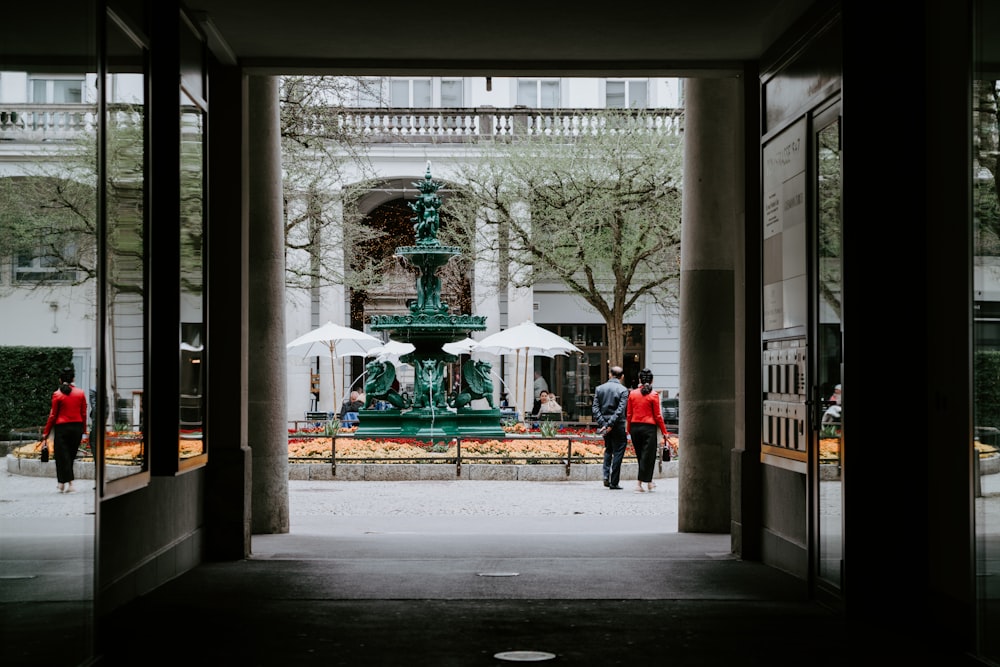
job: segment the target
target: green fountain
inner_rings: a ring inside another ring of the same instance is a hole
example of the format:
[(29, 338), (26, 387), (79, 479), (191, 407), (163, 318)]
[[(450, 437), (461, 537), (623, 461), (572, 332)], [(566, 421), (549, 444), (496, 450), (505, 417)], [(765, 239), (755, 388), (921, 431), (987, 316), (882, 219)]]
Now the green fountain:
[[(406, 313), (373, 316), (369, 325), (372, 331), (387, 331), (392, 339), (413, 344), (415, 349), (399, 359), (415, 368), (414, 395), (401, 394), (395, 386), (396, 372), (393, 362), (374, 360), (366, 365), (365, 392), (370, 405), (373, 400), (392, 406), (383, 410), (361, 409), (356, 437), (408, 437), (425, 440), (461, 437), (503, 438), (505, 434), (500, 424), (500, 412), (493, 402), (492, 366), (489, 362), (468, 360), (461, 367), (462, 392), (449, 394), (445, 387), (445, 371), (448, 364), (458, 361), (459, 357), (444, 350), (442, 346), (470, 336), (472, 332), (485, 330), (485, 316), (449, 313), (448, 304), (441, 301), (441, 281), (436, 272), (461, 252), (458, 247), (442, 245), (437, 237), (440, 224), (439, 208), (442, 202), (437, 192), (443, 183), (432, 180), (429, 161), (424, 179), (413, 184), (421, 192), (416, 200), (408, 204), (416, 214), (411, 218), (416, 234), (415, 246), (398, 246), (394, 253), (418, 269), (416, 296)], [(483, 398), (489, 407), (485, 409), (472, 407), (472, 401)]]

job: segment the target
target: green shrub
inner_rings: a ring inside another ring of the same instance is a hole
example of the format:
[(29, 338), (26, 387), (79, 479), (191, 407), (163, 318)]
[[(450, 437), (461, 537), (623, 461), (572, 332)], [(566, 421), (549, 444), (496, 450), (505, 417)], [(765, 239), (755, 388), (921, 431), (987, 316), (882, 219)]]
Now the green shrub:
[(52, 393), (57, 385), (58, 374), (61, 369), (72, 364), (73, 349), (63, 347), (40, 347), (12, 346), (0, 348), (0, 435), (0, 439), (11, 440), (11, 431), (15, 429), (30, 429), (43, 427), (48, 416)]

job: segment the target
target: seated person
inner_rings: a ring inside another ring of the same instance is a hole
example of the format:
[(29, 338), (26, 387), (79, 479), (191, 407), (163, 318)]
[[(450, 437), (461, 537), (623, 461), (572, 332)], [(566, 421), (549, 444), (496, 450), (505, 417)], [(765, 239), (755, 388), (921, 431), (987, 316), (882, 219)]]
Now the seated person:
[(822, 424), (838, 424), (841, 422), (842, 408), (839, 404), (834, 404), (829, 406), (822, 416)]
[(350, 396), (344, 400), (338, 417), (344, 418), (348, 413), (356, 413), (364, 407), (364, 405), (360, 397), (360, 393), (356, 390), (351, 392)]
[(539, 395), (539, 399), (540, 403), (539, 408), (538, 415), (542, 415), (548, 413), (554, 413), (561, 416), (562, 410), (561, 405), (557, 403), (554, 396), (547, 391), (542, 390)]

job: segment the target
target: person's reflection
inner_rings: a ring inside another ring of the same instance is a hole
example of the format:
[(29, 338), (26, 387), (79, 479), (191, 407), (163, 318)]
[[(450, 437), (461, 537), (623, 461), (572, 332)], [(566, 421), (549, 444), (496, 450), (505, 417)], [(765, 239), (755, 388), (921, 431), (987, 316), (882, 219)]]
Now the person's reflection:
[(842, 417), (842, 408), (841, 401), (842, 387), (839, 383), (835, 385), (832, 395), (829, 400), (829, 404), (821, 419), (823, 424), (840, 424)]
[(110, 402), (106, 400), (103, 405), (103, 419), (98, 423), (96, 416), (98, 394), (96, 389), (92, 388), (89, 391), (89, 407), (90, 435), (87, 444), (87, 449), (92, 456), (93, 452), (93, 445), (98, 435), (99, 429), (103, 429), (106, 425), (109, 412), (109, 406)]

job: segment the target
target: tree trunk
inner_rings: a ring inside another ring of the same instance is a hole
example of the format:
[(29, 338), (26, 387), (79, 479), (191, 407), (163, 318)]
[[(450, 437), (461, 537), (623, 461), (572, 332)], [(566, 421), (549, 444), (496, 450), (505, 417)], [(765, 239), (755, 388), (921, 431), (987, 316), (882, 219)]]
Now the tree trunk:
[(622, 366), (624, 359), (624, 329), (623, 318), (620, 316), (614, 316), (606, 321), (608, 338), (607, 339), (609, 368), (612, 366)]

